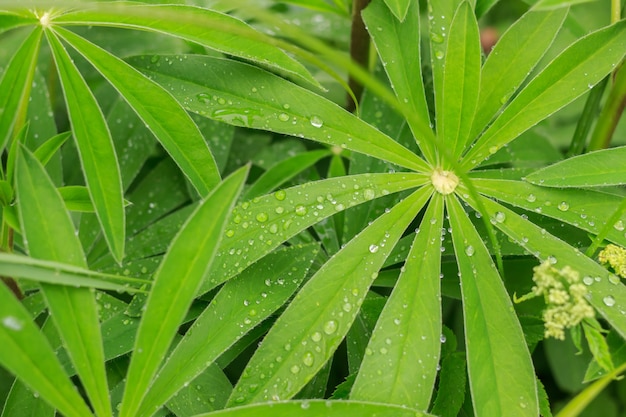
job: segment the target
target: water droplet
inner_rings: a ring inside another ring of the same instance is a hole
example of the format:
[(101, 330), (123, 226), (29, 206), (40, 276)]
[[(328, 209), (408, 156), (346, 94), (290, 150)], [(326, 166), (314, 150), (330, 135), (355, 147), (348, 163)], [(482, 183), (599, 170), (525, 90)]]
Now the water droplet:
[(330, 335), (336, 332), (338, 327), (338, 325), (336, 321), (334, 320), (330, 320), (324, 324), (323, 329), (324, 333)]
[(287, 351), (290, 351), (292, 347), (291, 344), (288, 343), (284, 345), (284, 349)]
[(615, 285), (619, 284), (620, 282), (620, 278), (617, 276), (613, 274), (610, 274), (608, 278), (609, 282)]
[(562, 201), (558, 204), (557, 208), (561, 211), (565, 212), (565, 211), (569, 210), (569, 205), (566, 201)]
[(609, 295), (603, 298), (603, 302), (606, 306), (611, 307), (615, 305), (615, 300), (613, 296)]
[(15, 331), (21, 331), (23, 326), (22, 322), (15, 317), (13, 316), (7, 316), (2, 319), (2, 323), (5, 328)]
[(382, 354), (386, 354), (388, 353), (388, 349), (384, 347), (383, 347), (379, 349), (380, 353)]
[(615, 230), (619, 231), (623, 231), (625, 230), (625, 226), (623, 221), (622, 220), (618, 220), (613, 226)]
[(498, 150), (498, 147), (496, 146), (491, 146), (489, 149), (489, 153), (491, 154), (495, 154)]
[(375, 198), (375, 194), (374, 190), (368, 188), (363, 190), (363, 196), (366, 200), (370, 200)]
[(594, 280), (593, 278), (589, 276), (584, 276), (582, 280), (584, 284), (589, 286), (589, 285), (593, 284)]
[(290, 372), (293, 374), (298, 374), (300, 371), (300, 367), (298, 365), (294, 365), (290, 368)]
[(348, 303), (344, 303), (342, 307), (342, 309), (346, 312), (350, 312), (352, 309), (352, 304)]
[(535, 202), (536, 200), (536, 196), (533, 194), (529, 194), (526, 199), (529, 202)]
[(465, 251), (466, 255), (472, 257), (475, 252), (474, 247), (472, 245), (468, 245), (467, 247), (466, 245)]
[(440, 35), (436, 33), (431, 33), (430, 36), (431, 40), (435, 43), (443, 43), (444, 39), (443, 36)]
[(443, 59), (444, 55), (444, 52), (442, 51), (436, 51), (435, 53), (435, 57), (439, 60)]
[(289, 115), (285, 113), (281, 113), (278, 115), (278, 119), (281, 121), (285, 122), (289, 120)]
[(316, 332), (312, 334), (311, 339), (315, 342), (319, 342), (321, 340), (322, 336), (323, 335), (319, 332)]
[(269, 228), (269, 232), (273, 234), (276, 234), (278, 231), (278, 225), (274, 223)]
[(226, 231), (225, 234), (228, 237), (233, 237), (235, 233), (232, 229), (230, 229)]
[(274, 196), (277, 200), (282, 201), (286, 198), (286, 192), (283, 190), (279, 190), (274, 193)]
[(314, 364), (314, 357), (312, 353), (310, 352), (306, 352), (303, 357), (302, 361), (305, 366), (310, 367)]
[(443, 334), (441, 334), (440, 338), (440, 342), (443, 343), (445, 343), (447, 339), (445, 335)]
[(256, 215), (256, 220), (260, 222), (265, 222), (268, 220), (268, 216), (267, 213), (261, 212)]
[(200, 93), (196, 95), (196, 98), (202, 103), (206, 104), (210, 102), (211, 101), (211, 97), (209, 94), (205, 93)]
[(299, 205), (295, 207), (295, 211), (296, 215), (301, 216), (303, 216), (307, 214), (307, 209), (306, 207), (302, 205)]
[(320, 117), (316, 116), (312, 116), (310, 120), (311, 125), (314, 127), (319, 128), (323, 126), (323, 121)]
[(505, 213), (501, 212), (496, 212), (495, 217), (496, 222), (501, 223), (502, 223), (506, 220), (506, 216)]
[(374, 253), (378, 252), (379, 248), (379, 246), (377, 245), (373, 244), (369, 246), (369, 251), (370, 253)]

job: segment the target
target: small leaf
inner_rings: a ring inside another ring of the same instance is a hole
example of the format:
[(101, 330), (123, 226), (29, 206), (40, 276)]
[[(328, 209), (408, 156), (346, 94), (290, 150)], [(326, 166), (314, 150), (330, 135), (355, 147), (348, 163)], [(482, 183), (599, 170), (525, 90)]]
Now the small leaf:
[(430, 196), (430, 190), (422, 187), (376, 220), (322, 266), (314, 276), (306, 283), (268, 333), (248, 364), (229, 401), (229, 405), (239, 405), (257, 402), (292, 398), (322, 368), (342, 341), (353, 322), (360, 306), (385, 259), (406, 228)]
[(534, 172), (525, 178), (528, 182), (545, 187), (555, 187), (560, 188), (622, 185), (626, 184), (626, 150), (626, 146), (622, 146), (588, 153), (570, 158)]
[(120, 262), (124, 253), (125, 229), (125, 220), (121, 181), (118, 163), (110, 134), (102, 113), (95, 98), (65, 49), (53, 33), (45, 32), (50, 45), (61, 82), (73, 134), (80, 156), (85, 180), (106, 240), (115, 259)]
[(583, 321), (582, 326), (587, 343), (592, 354), (596, 362), (606, 371), (610, 371), (614, 370), (614, 367), (610, 351), (606, 340), (598, 328), (599, 325), (596, 321), (596, 326), (590, 325), (587, 321)]
[(138, 331), (128, 373), (126, 386), (119, 416), (134, 416), (147, 392), (152, 381), (192, 301), (198, 290), (204, 276), (209, 269), (222, 235), (226, 220), (242, 188), (248, 170), (245, 166), (223, 181), (200, 205), (190, 217), (172, 242), (168, 251), (155, 275), (154, 281)]
[(465, 394), (467, 374), (465, 352), (454, 352), (442, 361), (437, 394), (431, 410), (433, 414), (443, 417), (457, 417), (465, 399)]
[(42, 35), (41, 29), (37, 26), (30, 34), (14, 54), (8, 64), (4, 69), (0, 83), (0, 118), (0, 151), (4, 149), (14, 133), (15, 128), (20, 128), (24, 121), (28, 104), (28, 100), (33, 82)]
[(55, 154), (61, 147), (71, 136), (71, 132), (65, 132), (54, 136), (49, 139), (36, 149), (34, 152), (35, 157), (45, 166)]
[(418, 4), (414, 1), (410, 0), (384, 0), (386, 4), (389, 9), (400, 22), (404, 21), (408, 12), (409, 6), (410, 8), (411, 3)]
[(80, 37), (64, 29), (54, 29), (90, 62), (119, 92), (177, 163), (203, 198), (219, 182), (220, 178), (216, 164), (207, 144), (198, 128), (190, 117), (169, 93), (120, 59)]
[(592, 33), (578, 40), (547, 65), (539, 74), (526, 85), (489, 127), (465, 156), (462, 165), (463, 170), (475, 167), (487, 157), (531, 127), (552, 114), (586, 92), (609, 73), (623, 59), (626, 48), (626, 21), (623, 20), (615, 24)]
[[(447, 199), (453, 242), (461, 279), (468, 372), (475, 416), (537, 416), (539, 412), (536, 383), (532, 361), (518, 320), (513, 309), (512, 303), (485, 245), (456, 197)], [(515, 372), (506, 372), (507, 369), (515, 369)]]
[(441, 253), (439, 245), (433, 245), (431, 241), (440, 239), (443, 222), (443, 197), (439, 194), (435, 194), (429, 205), (397, 283), (378, 320), (362, 361), (350, 398), (401, 405), (417, 409), (428, 409), (437, 373), (441, 343), (440, 268)]

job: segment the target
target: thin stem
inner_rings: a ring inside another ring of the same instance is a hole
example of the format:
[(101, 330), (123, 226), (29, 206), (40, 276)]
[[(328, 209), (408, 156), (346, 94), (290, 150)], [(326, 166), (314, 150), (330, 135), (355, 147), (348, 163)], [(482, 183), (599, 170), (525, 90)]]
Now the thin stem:
[[(362, 10), (370, 3), (370, 0), (354, 0), (353, 4), (351, 34), (350, 53), (352, 60), (363, 68), (367, 68), (369, 60), (370, 40), (369, 34), (366, 28), (361, 15)], [(354, 95), (359, 100), (363, 92), (363, 85), (360, 81), (356, 79), (350, 73), (348, 84)], [(354, 111), (357, 105), (354, 101), (352, 96), (348, 95), (346, 105), (347, 111)]]
[(608, 147), (617, 125), (626, 105), (626, 65), (622, 64), (620, 68), (616, 71), (614, 81), (613, 87), (601, 112), (588, 147), (589, 151), (604, 149)]
[(569, 149), (566, 155), (569, 157), (581, 154), (585, 147), (586, 141), (598, 111), (599, 105), (607, 85), (610, 76), (607, 75), (604, 79), (594, 86), (587, 98), (583, 112), (579, 120)]
[(621, 18), (621, 7), (620, 0), (611, 0), (611, 22), (612, 24), (618, 22)]

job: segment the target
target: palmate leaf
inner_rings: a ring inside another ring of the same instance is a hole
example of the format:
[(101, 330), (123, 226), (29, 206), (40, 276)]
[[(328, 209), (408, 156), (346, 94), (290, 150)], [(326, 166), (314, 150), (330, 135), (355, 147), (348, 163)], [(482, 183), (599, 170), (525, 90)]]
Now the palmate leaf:
[(560, 188), (606, 186), (626, 184), (626, 146), (592, 152), (562, 161), (534, 172), (525, 178), (528, 182), (545, 187), (556, 187)]
[(304, 400), (299, 401), (275, 402), (263, 404), (255, 404), (243, 407), (232, 408), (211, 413), (197, 415), (196, 417), (254, 417), (270, 415), (274, 417), (343, 417), (347, 416), (354, 417), (429, 417), (430, 415), (422, 412), (392, 405), (355, 401)]
[(229, 401), (230, 406), (272, 400), (289, 399), (295, 395), (325, 364), (340, 344), (352, 324), (369, 288), (388, 254), (395, 245), (406, 228), (430, 196), (432, 188), (424, 187), (412, 194), (376, 220), (322, 266), (314, 276), (307, 282), (277, 321), (251, 359), (237, 384)]
[[(427, 161), (434, 163), (436, 159), (433, 147), (435, 138), (429, 125), (429, 114), (425, 96), (420, 60), (414, 58), (420, 56), (420, 18), (418, 1), (411, 0), (406, 2), (407, 8), (401, 23), (381, 1), (374, 1), (361, 13), (382, 62), (396, 96), (399, 101), (406, 103), (414, 114), (419, 117), (408, 119), (411, 129)], [(410, 38), (415, 42), (406, 42)]]
[(439, 362), (441, 325), (440, 288), (441, 251), (439, 245), (443, 220), (444, 199), (438, 192), (433, 196), (412, 246), (401, 274), (379, 318), (367, 348), (350, 395), (351, 399), (372, 401), (399, 405), (417, 409), (428, 409)]
[[(17, 153), (15, 183), (22, 232), (30, 256), (41, 259), (72, 264), (85, 269), (86, 264), (82, 248), (62, 199), (43, 167), (31, 153), (23, 148), (19, 148)], [(79, 288), (53, 284), (41, 283), (41, 288), (58, 331), (86, 390), (97, 415), (103, 417), (109, 416), (111, 412), (104, 362), (104, 357), (97, 308), (93, 293), (87, 288)]]
[[(481, 52), (478, 25), (470, 4), (466, 1), (461, 4), (454, 16), (448, 37), (443, 76), (442, 89), (443, 111), (438, 116), (438, 139), (454, 158), (458, 158), (465, 147), (473, 120), (477, 104), (480, 81)], [(445, 161), (443, 166), (451, 169), (450, 162)]]
[(206, 292), (241, 272), (248, 266), (265, 255), (285, 241), (326, 218), (353, 206), (393, 193), (418, 187), (427, 183), (428, 179), (425, 175), (413, 173), (397, 173), (393, 174), (366, 174), (335, 178), (303, 184), (238, 204), (233, 211), (225, 232), (226, 237), (220, 246), (216, 261), (199, 292)]
[(138, 29), (167, 34), (191, 41), (230, 55), (253, 61), (314, 85), (320, 85), (302, 65), (273, 44), (277, 42), (270, 37), (255, 30), (242, 21), (229, 15), (211, 10), (182, 5), (150, 5), (128, 2), (103, 2), (90, 5), (82, 10), (73, 10), (54, 18), (54, 21), (63, 25), (104, 26)]
[(92, 93), (65, 49), (54, 33), (46, 30), (46, 36), (50, 45), (60, 79), (74, 138), (79, 152), (85, 180), (107, 243), (115, 259), (120, 262), (124, 253), (125, 227), (125, 218), (123, 204), (122, 187), (118, 163), (110, 134), (102, 113)]
[(446, 201), (449, 214), (455, 253), (459, 267), (463, 300), (464, 323), (469, 380), (475, 414), (479, 416), (500, 416), (504, 417), (519, 416), (535, 417), (539, 414), (536, 382), (532, 362), (521, 327), (513, 309), (512, 303), (485, 245), (455, 196), (451, 196)]
[[(568, 266), (576, 270), (581, 274), (583, 281), (588, 287), (589, 293), (588, 300), (595, 309), (599, 311), (602, 315), (621, 336), (626, 340), (626, 286), (620, 283), (618, 278), (594, 261), (580, 253), (580, 251), (547, 232), (542, 228), (525, 219), (509, 209), (487, 198), (483, 198), (483, 203), (488, 213), (494, 219), (493, 224), (517, 243), (542, 261), (550, 259), (558, 269)], [(467, 202), (474, 206), (474, 204), (468, 197)]]
[(200, 131), (193, 121), (170, 94), (157, 84), (147, 78), (120, 59), (80, 37), (65, 29), (56, 27), (55, 31), (86, 58), (119, 92), (177, 163), (183, 172), (202, 196), (206, 196), (211, 189), (219, 182), (220, 176), (214, 159)]
[(10, 371), (23, 381), (35, 392), (64, 415), (70, 417), (83, 417), (91, 415), (91, 412), (60, 364), (46, 337), (42, 335), (38, 327), (34, 323), (31, 316), (19, 302), (5, 284), (1, 284), (0, 289), (0, 342), (2, 346), (0, 350), (0, 362), (4, 368)]
[(418, 156), (395, 141), (332, 102), (312, 92), (263, 70), (247, 64), (224, 59), (205, 56), (173, 56), (157, 57), (156, 62), (153, 56), (132, 57), (128, 62), (165, 87), (188, 110), (213, 119), (235, 125), (281, 133), (309, 139), (366, 154), (418, 171), (430, 171), (428, 165)]
[(533, 79), (518, 94), (489, 127), (465, 156), (461, 164), (461, 169), (469, 169), (475, 167), (486, 158), (528, 129), (583, 94), (606, 76), (624, 57), (626, 49), (626, 19), (615, 24), (587, 35), (570, 46), (551, 62)]
[(157, 375), (136, 416), (148, 416), (197, 376), (204, 369), (251, 329), (258, 325), (287, 301), (302, 283), (314, 258), (318, 252), (318, 244), (300, 246), (292, 246), (275, 252), (258, 261), (238, 277), (226, 283), (207, 308), (198, 318), (171, 354)]
[(200, 286), (203, 278), (211, 264), (223, 233), (227, 217), (240, 193), (249, 168), (245, 167), (237, 171), (222, 182), (192, 214), (173, 241), (156, 274), (138, 331), (128, 372), (126, 386), (120, 412), (121, 417), (134, 416), (147, 392), (155, 374)]
[(37, 59), (42, 36), (42, 30), (37, 27), (31, 33), (22, 44), (18, 50), (13, 56), (7, 67), (4, 69), (0, 83), (0, 90), (2, 93), (0, 96), (0, 150), (4, 149), (11, 138), (18, 118), (23, 122), (26, 115), (26, 108), (34, 78)]

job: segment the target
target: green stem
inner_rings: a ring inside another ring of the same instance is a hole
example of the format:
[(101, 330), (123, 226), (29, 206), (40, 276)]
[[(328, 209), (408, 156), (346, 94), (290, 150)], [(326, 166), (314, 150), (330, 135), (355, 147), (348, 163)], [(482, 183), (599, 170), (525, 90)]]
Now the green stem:
[[(353, 4), (352, 15), (350, 53), (352, 60), (363, 68), (367, 68), (369, 60), (370, 40), (369, 34), (362, 19), (361, 12), (370, 2), (370, 0), (354, 0)], [(359, 100), (363, 92), (363, 84), (356, 79), (350, 73), (348, 84), (354, 95)], [(346, 108), (349, 111), (355, 111), (357, 104), (349, 94), (347, 97)]]
[(597, 114), (598, 108), (610, 76), (606, 76), (605, 78), (593, 87), (587, 98), (583, 112), (579, 120), (569, 149), (566, 155), (569, 157), (581, 154), (585, 147), (586, 141), (594, 121)]
[(626, 66), (622, 63), (620, 68), (615, 72), (614, 85), (601, 112), (587, 150), (591, 151), (608, 148), (613, 134), (626, 105)]
[(618, 377), (622, 372), (626, 371), (626, 362), (613, 371), (586, 388), (567, 404), (555, 417), (574, 417), (579, 416), (592, 400), (597, 397), (600, 393), (607, 385)]
[(621, 18), (621, 7), (620, 0), (611, 0), (611, 23), (615, 23), (619, 21)]

